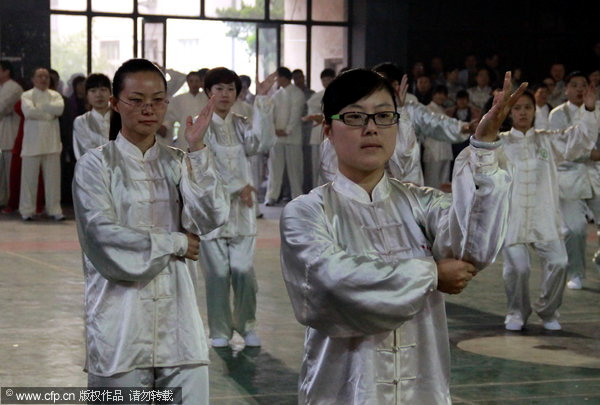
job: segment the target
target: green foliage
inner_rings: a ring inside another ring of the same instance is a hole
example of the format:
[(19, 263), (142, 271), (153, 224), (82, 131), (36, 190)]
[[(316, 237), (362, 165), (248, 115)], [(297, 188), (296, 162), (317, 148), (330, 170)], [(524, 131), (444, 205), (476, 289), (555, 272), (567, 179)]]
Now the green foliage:
[(72, 74), (77, 73), (87, 74), (87, 47), (86, 34), (84, 31), (67, 35), (51, 35), (51, 67), (59, 72), (62, 78), (69, 78)]

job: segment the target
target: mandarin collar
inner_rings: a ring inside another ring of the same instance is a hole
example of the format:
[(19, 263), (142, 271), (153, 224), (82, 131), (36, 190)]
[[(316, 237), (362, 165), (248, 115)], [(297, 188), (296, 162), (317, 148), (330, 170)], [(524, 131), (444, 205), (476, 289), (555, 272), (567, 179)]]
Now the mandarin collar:
[(334, 178), (332, 185), (335, 191), (349, 198), (362, 203), (369, 204), (384, 200), (390, 195), (390, 186), (387, 175), (384, 170), (383, 176), (374, 188), (372, 192), (372, 199), (369, 195), (363, 188), (343, 175), (338, 169)]
[(110, 118), (110, 109), (103, 115), (98, 112), (94, 109), (92, 107), (91, 114), (96, 120), (97, 120), (101, 122), (104, 121), (108, 121)]
[(228, 124), (232, 122), (232, 115), (230, 111), (226, 116), (225, 119), (221, 118), (217, 113), (213, 113), (212, 120), (213, 123), (221, 126), (224, 125)]
[(527, 137), (531, 136), (535, 133), (535, 129), (536, 128), (532, 127), (525, 132), (527, 133), (524, 133), (514, 127), (512, 127), (510, 131), (511, 137), (519, 139), (523, 139)]
[(155, 140), (154, 144), (143, 154), (139, 148), (124, 137), (120, 131), (115, 141), (115, 142), (120, 151), (124, 153), (134, 159), (142, 162), (156, 160), (158, 157), (159, 150), (158, 146), (158, 142)]

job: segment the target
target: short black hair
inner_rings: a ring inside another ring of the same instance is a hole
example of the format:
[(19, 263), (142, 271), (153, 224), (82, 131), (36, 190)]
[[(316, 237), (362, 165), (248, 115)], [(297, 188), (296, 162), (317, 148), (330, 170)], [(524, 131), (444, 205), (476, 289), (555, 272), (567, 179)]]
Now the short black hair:
[(456, 95), (455, 99), (464, 98), (469, 99), (469, 94), (466, 90), (462, 89), (457, 92)]
[(588, 77), (581, 71), (576, 70), (571, 72), (564, 78), (565, 86), (569, 84), (569, 83), (573, 78), (580, 77), (584, 78), (587, 84), (588, 83), (589, 85)]
[(250, 86), (252, 82), (251, 78), (247, 75), (240, 75), (239, 77), (242, 83), (247, 85), (248, 88)]
[(0, 66), (2, 69), (3, 70), (8, 70), (11, 78), (14, 76), (14, 68), (11, 62), (10, 62), (6, 60), (0, 60)]
[(332, 121), (331, 116), (337, 114), (345, 107), (382, 89), (388, 92), (394, 104), (394, 110), (396, 110), (395, 92), (388, 80), (381, 75), (371, 70), (363, 69), (351, 69), (337, 76), (326, 89), (322, 101), (322, 108), (326, 123), (330, 125)]
[(304, 72), (300, 69), (296, 69), (292, 71), (292, 75), (298, 73), (302, 74), (303, 76), (304, 74)]
[(284, 77), (290, 80), (292, 79), (292, 72), (286, 67), (285, 67), (282, 66), (277, 69), (277, 76), (282, 77)]
[(224, 67), (218, 67), (208, 71), (204, 79), (204, 90), (207, 95), (211, 88), (211, 87), (217, 84), (222, 83), (227, 84), (234, 83), (236, 90), (236, 97), (240, 92), (242, 87), (242, 83), (238, 75), (233, 71)]
[(448, 90), (446, 86), (444, 85), (436, 85), (433, 89), (432, 94), (436, 94), (441, 93), (447, 96), (448, 94)]
[(334, 78), (336, 75), (335, 71), (333, 69), (329, 68), (325, 68), (321, 73), (319, 78), (328, 77)]
[(210, 69), (206, 68), (202, 68), (198, 70), (198, 73), (201, 79), (204, 79), (206, 75)]
[(404, 74), (403, 69), (391, 62), (383, 62), (373, 67), (372, 70), (382, 75), (391, 82), (397, 81), (400, 83)]
[(109, 89), (110, 92), (112, 85), (110, 79), (105, 75), (101, 73), (91, 73), (85, 81), (85, 89), (86, 93), (91, 89), (104, 87)]
[(200, 71), (190, 71), (186, 76), (186, 80), (190, 78), (192, 76), (198, 76), (201, 80), (202, 78), (202, 77), (199, 72)]

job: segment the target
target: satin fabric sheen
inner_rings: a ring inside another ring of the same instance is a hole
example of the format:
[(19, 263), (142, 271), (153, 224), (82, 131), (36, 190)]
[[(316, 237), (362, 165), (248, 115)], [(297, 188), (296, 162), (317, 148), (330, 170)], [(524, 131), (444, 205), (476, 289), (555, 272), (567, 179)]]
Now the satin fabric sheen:
[(222, 225), (227, 218), (229, 210), (228, 198), (216, 173), (209, 148), (188, 154), (156, 142), (145, 154), (119, 134), (116, 140), (85, 154), (77, 163), (73, 185), (74, 203), (79, 239), (84, 255), (86, 329), (86, 370), (93, 374), (107, 376), (144, 367), (170, 367), (188, 364), (209, 364), (205, 333), (196, 302), (194, 281), (183, 257), (187, 249), (186, 232), (205, 234)]
[(497, 152), (469, 147), (462, 152), (456, 164), (452, 196), (430, 188), (418, 187), (384, 176), (372, 192), (372, 201), (364, 190), (338, 172), (332, 181), (289, 203), (283, 211), (281, 222), (281, 259), (284, 278), (296, 317), (299, 322), (307, 326), (304, 353), (300, 377), (299, 404), (447, 404), (451, 402), (449, 387), (450, 361), (446, 318), (443, 294), (437, 291), (437, 271), (435, 260), (452, 257), (470, 261), (480, 270), (494, 260), (502, 245), (506, 228), (510, 179), (509, 173), (498, 165)]

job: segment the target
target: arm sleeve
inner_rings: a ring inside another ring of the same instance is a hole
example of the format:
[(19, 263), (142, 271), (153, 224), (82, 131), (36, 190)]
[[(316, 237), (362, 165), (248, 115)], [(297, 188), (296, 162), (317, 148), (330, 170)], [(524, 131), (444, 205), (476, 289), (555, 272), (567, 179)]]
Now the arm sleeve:
[(64, 103), (64, 99), (60, 93), (52, 91), (51, 94), (50, 102), (41, 106), (42, 110), (54, 117), (58, 117), (62, 115), (65, 107)]
[(32, 98), (32, 93), (24, 92), (21, 97), (22, 102), (21, 106), (23, 114), (26, 119), (37, 120), (42, 120), (49, 121), (55, 118), (54, 116), (43, 110), (34, 105)]
[(206, 146), (201, 150), (186, 154), (182, 166), (182, 175), (180, 186), (183, 202), (182, 223), (184, 228), (193, 234), (204, 235), (223, 225), (229, 216), (229, 198), (222, 181), (215, 168), (212, 153)]
[(472, 263), (479, 271), (494, 261), (503, 244), (507, 226), (509, 207), (509, 196), (511, 181), (509, 169), (501, 149), (493, 150), (478, 149), (468, 145), (456, 159), (452, 185), (453, 191), (451, 195), (429, 188), (414, 188), (421, 193), (411, 204), (414, 214), (423, 225), (427, 238), (434, 241), (432, 251), (435, 259), (454, 258)]
[(251, 127), (247, 128), (244, 135), (244, 146), (246, 155), (251, 156), (260, 153), (266, 153), (275, 144), (276, 140), (273, 112), (274, 108), (272, 101), (266, 96), (257, 96), (253, 105), (252, 122)]
[(121, 225), (118, 220), (109, 186), (109, 179), (103, 167), (100, 151), (94, 151), (82, 157), (77, 163), (73, 183), (73, 200), (79, 238), (82, 249), (97, 270), (107, 279), (113, 281), (132, 281), (151, 280), (167, 266), (170, 260), (177, 260), (174, 256), (183, 256), (187, 249), (187, 240), (184, 234), (177, 232), (167, 232), (159, 230), (150, 232)]
[(598, 122), (593, 112), (585, 111), (582, 114), (581, 121), (576, 125), (571, 126), (565, 129), (558, 129), (550, 132), (554, 153), (559, 160), (576, 161), (583, 161), (589, 159), (591, 150), (595, 148), (598, 137)]
[(437, 288), (437, 266), (431, 258), (401, 260), (393, 266), (372, 257), (351, 255), (336, 244), (327, 224), (321, 207), (305, 205), (301, 198), (285, 206), (281, 220), (281, 260), (284, 279), (296, 318), (303, 324), (319, 330), (333, 337), (348, 337), (379, 333), (395, 329), (420, 311), (428, 294)]
[(4, 91), (0, 92), (1, 95), (0, 100), (0, 118), (12, 114), (14, 106), (21, 96), (23, 92), (19, 85), (11, 86), (5, 84), (6, 88)]
[(431, 111), (425, 106), (419, 103), (408, 102), (405, 107), (408, 112), (416, 132), (422, 136), (431, 137), (440, 141), (454, 143), (460, 143), (468, 139), (469, 135), (461, 133), (462, 127), (465, 123), (454, 118), (449, 117), (443, 114), (438, 114)]
[(419, 185), (424, 183), (421, 166), (420, 153), (420, 146), (417, 141), (413, 126), (407, 110), (404, 106), (400, 111), (399, 131), (398, 131), (394, 153), (388, 163), (389, 170), (392, 177), (402, 181), (409, 182)]

